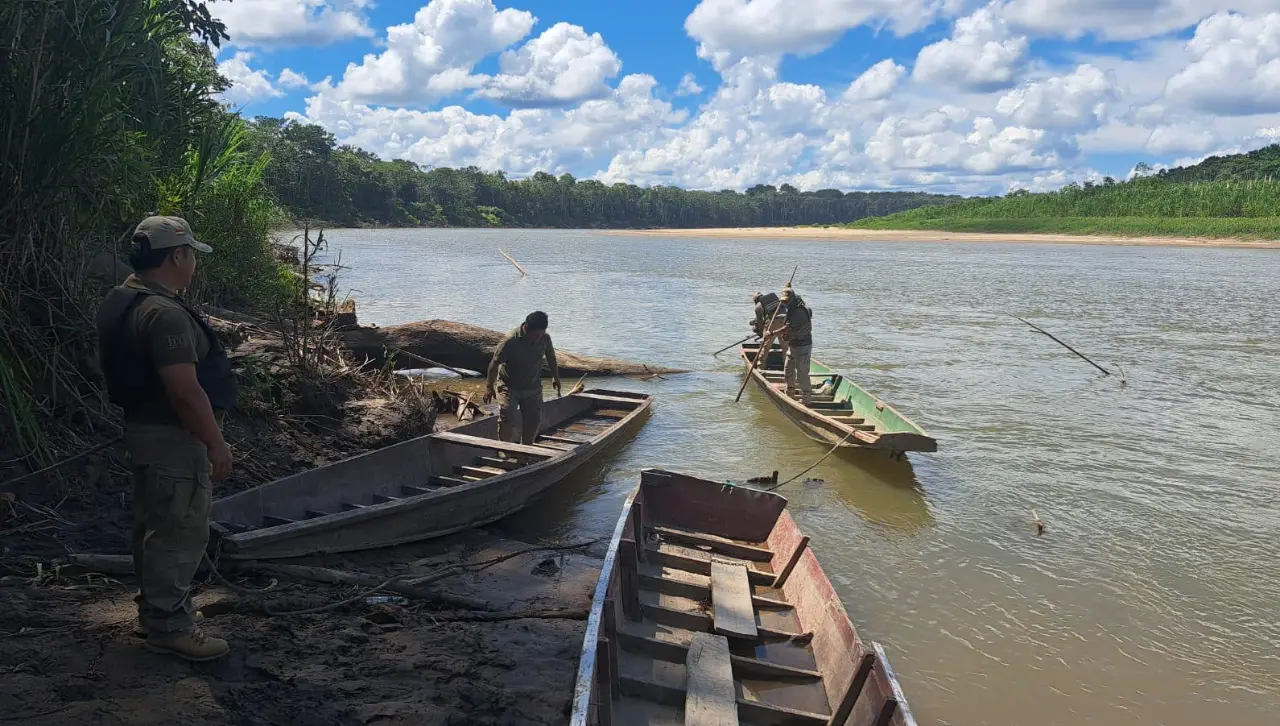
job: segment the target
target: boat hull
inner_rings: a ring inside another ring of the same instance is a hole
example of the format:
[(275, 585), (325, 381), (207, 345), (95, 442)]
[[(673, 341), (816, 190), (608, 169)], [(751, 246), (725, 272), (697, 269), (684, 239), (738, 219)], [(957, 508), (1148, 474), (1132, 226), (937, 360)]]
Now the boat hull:
[[(544, 426), (588, 419), (604, 405), (621, 416), (606, 429), (574, 446), (546, 440), (545, 447), (524, 447), (496, 442), (496, 421), (493, 416), (447, 432), (431, 434), (292, 476), (214, 502), (211, 519), (230, 530), (220, 541), (221, 556), (239, 559), (268, 559), (373, 549), (433, 538), (500, 520), (523, 509), (560, 481), (641, 428), (650, 410), (650, 396), (601, 390), (544, 402)], [(477, 481), (456, 481), (453, 485), (414, 495), (404, 495), (472, 463), (478, 453), (505, 450), (517, 456), (528, 454), (531, 460), (518, 468)], [(272, 526), (252, 526), (267, 521), (281, 522)], [(603, 402), (592, 396), (618, 399)]]
[[(769, 398), (777, 408), (811, 438), (844, 448), (879, 450), (893, 453), (918, 452), (936, 452), (938, 442), (920, 427), (891, 406), (817, 361), (811, 363), (810, 377), (819, 385), (828, 381), (832, 384), (832, 405), (847, 404), (845, 409), (815, 409), (789, 396), (781, 379), (783, 362), (780, 349), (775, 347), (761, 366), (753, 369), (751, 365), (759, 349), (759, 343), (741, 346), (740, 355), (754, 382)], [(856, 423), (838, 420), (832, 417), (833, 412), (855, 417)]]

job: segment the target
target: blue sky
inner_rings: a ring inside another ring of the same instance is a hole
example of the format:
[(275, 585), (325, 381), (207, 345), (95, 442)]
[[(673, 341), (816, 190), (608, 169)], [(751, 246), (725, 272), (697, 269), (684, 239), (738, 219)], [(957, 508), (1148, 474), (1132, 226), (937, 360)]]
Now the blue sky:
[(249, 115), (285, 116), (323, 125), (345, 142), (428, 166), (479, 166), (521, 176), (540, 170), (642, 184), (665, 183), (694, 188), (742, 188), (757, 183), (791, 183), (803, 189), (924, 189), (975, 194), (1049, 188), (1108, 175), (1123, 179), (1138, 161), (1167, 165), (1263, 146), (1280, 136), (1280, 0), (648, 0), (530, 0), (512, 3), (475, 0), (238, 0), (210, 5), (228, 24), (231, 39), (219, 52), (220, 69), (234, 84), (225, 99)]

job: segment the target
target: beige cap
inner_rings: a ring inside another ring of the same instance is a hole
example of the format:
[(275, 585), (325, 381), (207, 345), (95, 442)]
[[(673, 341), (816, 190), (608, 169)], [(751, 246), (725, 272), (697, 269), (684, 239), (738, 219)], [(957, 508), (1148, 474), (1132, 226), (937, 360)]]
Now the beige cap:
[(780, 295), (781, 300), (788, 300), (792, 298), (794, 294), (793, 290), (790, 286), (786, 286), (781, 290)]
[(146, 234), (150, 248), (154, 250), (172, 248), (186, 245), (205, 253), (214, 251), (210, 246), (196, 240), (188, 223), (183, 218), (168, 216), (152, 216), (143, 220), (136, 228), (134, 234)]

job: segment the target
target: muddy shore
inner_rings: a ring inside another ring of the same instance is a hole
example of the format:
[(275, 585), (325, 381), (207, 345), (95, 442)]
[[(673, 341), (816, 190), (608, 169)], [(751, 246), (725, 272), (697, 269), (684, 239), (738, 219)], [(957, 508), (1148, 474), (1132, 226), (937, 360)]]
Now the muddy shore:
[(1095, 235), (978, 233), (910, 230), (881, 230), (811, 227), (766, 227), (758, 228), (672, 229), (638, 230), (602, 230), (600, 234), (617, 235), (697, 238), (770, 238), (814, 240), (883, 242), (888, 241), (921, 242), (1018, 243), (1103, 245), (1110, 246), (1165, 246), (1260, 249), (1280, 249), (1280, 241), (1216, 238), (1138, 237)]
[[(432, 586), (438, 591), (487, 604), (484, 610), (452, 608), (418, 600), (366, 601), (367, 589), (283, 578), (263, 597), (234, 592), (202, 573), (194, 596), (211, 633), (231, 641), (232, 655), (216, 663), (193, 665), (146, 651), (135, 631), (134, 581), (131, 575), (106, 575), (58, 565), (68, 553), (128, 553), (132, 494), (125, 457), (109, 426), (60, 444), (64, 450), (93, 450), (53, 472), (0, 489), (0, 724), (400, 724), (560, 724), (568, 714), (584, 622), (604, 546), (525, 553), (480, 569), (468, 567)], [(304, 375), (287, 366), (271, 336), (251, 329), (232, 355), (250, 394), (227, 419), (225, 433), (237, 458), (231, 479), (218, 485), (217, 497), (433, 431), (438, 421), (422, 388), (351, 364), (331, 375)], [(437, 540), (377, 551), (309, 558), (288, 562), (358, 573), (383, 580), (404, 573), (425, 575), (537, 546), (568, 543), (524, 542), (503, 536), (499, 524)], [(0, 483), (25, 472), (20, 458), (0, 449)], [(224, 568), (232, 582), (242, 587), (264, 588), (269, 578)], [(355, 596), (355, 602), (314, 615), (272, 616), (266, 613), (327, 606)], [(457, 423), (442, 411), (441, 428)]]

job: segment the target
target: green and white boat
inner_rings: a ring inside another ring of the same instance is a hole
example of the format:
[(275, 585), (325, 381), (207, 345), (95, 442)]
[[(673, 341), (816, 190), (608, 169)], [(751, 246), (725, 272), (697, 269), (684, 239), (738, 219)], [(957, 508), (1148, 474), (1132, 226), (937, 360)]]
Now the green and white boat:
[[(933, 452), (937, 450), (937, 441), (922, 428), (892, 407), (856, 384), (817, 361), (812, 359), (810, 368), (813, 396), (808, 405), (787, 394), (783, 367), (784, 361), (780, 346), (774, 345), (765, 360), (751, 372), (751, 376), (778, 408), (812, 438), (842, 447), (881, 450), (896, 454), (908, 452)], [(746, 343), (741, 346), (740, 352), (745, 366), (749, 369), (760, 348), (760, 343)]]

